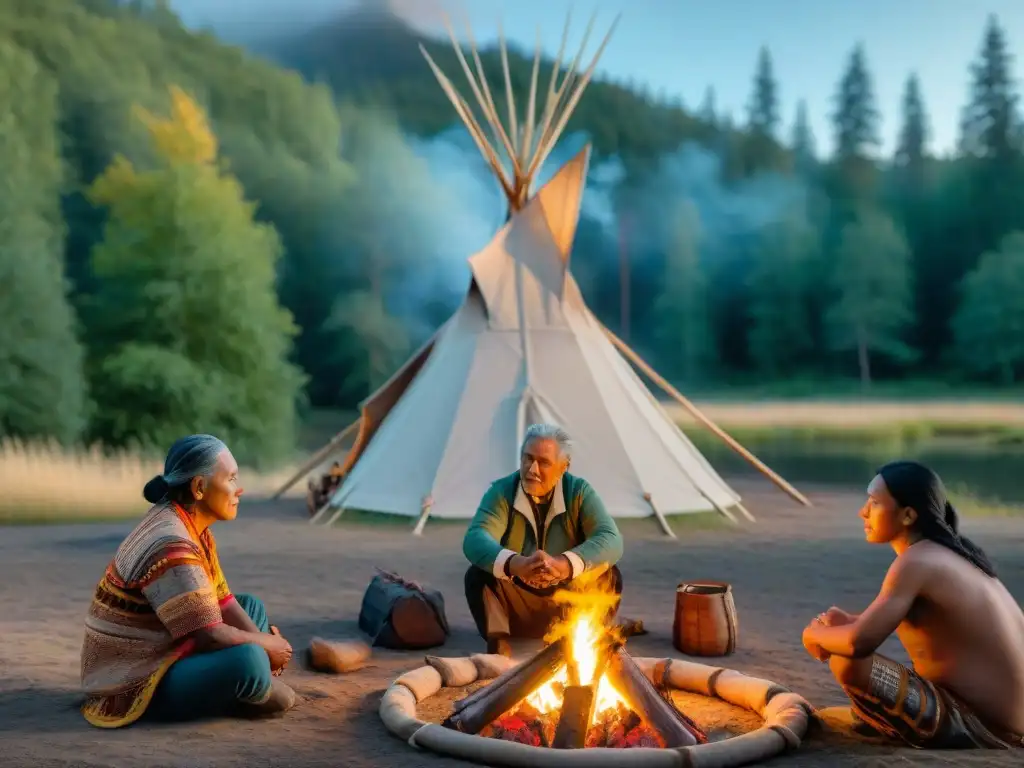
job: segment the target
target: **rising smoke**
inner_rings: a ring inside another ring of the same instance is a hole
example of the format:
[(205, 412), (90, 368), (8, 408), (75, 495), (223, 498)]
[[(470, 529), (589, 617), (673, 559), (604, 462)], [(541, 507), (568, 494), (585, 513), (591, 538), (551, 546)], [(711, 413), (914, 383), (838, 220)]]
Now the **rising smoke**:
[[(587, 253), (573, 252), (573, 270), (617, 275), (620, 242), (618, 203), (627, 182), (631, 223), (626, 244), (631, 263), (638, 283), (657, 284), (663, 263), (673, 218), (682, 201), (691, 201), (699, 216), (703, 260), (725, 259), (764, 226), (780, 220), (805, 201), (806, 189), (798, 180), (776, 174), (763, 174), (736, 184), (723, 183), (721, 156), (695, 142), (687, 142), (655, 163), (656, 171), (640, 184), (627, 180), (622, 159), (615, 157), (592, 161), (581, 209), (581, 228), (586, 228)], [(418, 222), (417, 238), (426, 260), (394, 289), (401, 307), (421, 306), (442, 296), (446, 309), (453, 310), (464, 295), (470, 278), (466, 260), (485, 245), (505, 221), (506, 207), (498, 182), (461, 124), (429, 139), (404, 134), (403, 141), (421, 165), (435, 194), (405, 199), (403, 214), (406, 222)], [(536, 185), (540, 187), (589, 140), (585, 133), (564, 136), (548, 159)], [(377, 167), (374, 174), (400, 173), (398, 169)]]
[[(452, 128), (430, 138), (402, 134), (393, 122), (380, 133), (383, 150), (363, 154), (359, 163), (360, 192), (373, 207), (387, 212), (387, 226), (403, 229), (406, 267), (388, 287), (389, 309), (416, 325), (413, 337), (422, 337), (462, 300), (470, 278), (466, 259), (484, 246), (505, 221), (506, 208), (496, 179), (452, 111)], [(655, 162), (655, 171), (640, 182), (626, 177), (624, 161), (617, 157), (592, 160), (582, 207), (582, 218), (576, 242), (586, 244), (586, 251), (573, 253), (573, 271), (617, 275), (620, 201), (628, 183), (628, 252), (636, 283), (657, 284), (662, 268), (673, 217), (683, 201), (689, 201), (699, 214), (701, 258), (707, 262), (725, 262), (756, 230), (787, 215), (806, 198), (806, 188), (793, 178), (768, 173), (736, 184), (723, 184), (723, 159), (716, 151), (689, 141)], [(236, 0), (175, 0), (174, 5), (190, 25), (211, 25), (222, 37), (244, 43), (272, 27), (278, 35), (289, 29), (314, 26), (347, 11), (384, 10), (421, 34), (442, 36), (442, 8), (452, 11), (452, 0), (248, 0), (246, 14), (238, 14)], [(580, 133), (564, 136), (546, 162), (537, 183), (542, 184), (582, 147), (588, 136)]]
[[(389, 288), (388, 307), (411, 323), (418, 324), (413, 335), (420, 339), (437, 323), (438, 315), (452, 312), (465, 295), (469, 282), (468, 258), (483, 248), (506, 221), (507, 205), (498, 181), (463, 127), (459, 124), (430, 139), (401, 133), (392, 125), (393, 136), (400, 136), (405, 151), (376, 152), (374, 162), (359, 168), (365, 181), (360, 190), (375, 206), (388, 207), (417, 251), (405, 257), (406, 267)], [(600, 241), (613, 245), (616, 235), (614, 200), (615, 188), (622, 175), (621, 164), (616, 159), (592, 166), (582, 205), (584, 224), (600, 231)], [(536, 181), (535, 190), (548, 181), (562, 165), (578, 153), (588, 140), (584, 133), (564, 137), (549, 157)], [(385, 180), (405, 178), (408, 192), (396, 208), (390, 192), (395, 186)], [(426, 317), (418, 310), (430, 307)], [(426, 188), (430, 194), (416, 194)]]

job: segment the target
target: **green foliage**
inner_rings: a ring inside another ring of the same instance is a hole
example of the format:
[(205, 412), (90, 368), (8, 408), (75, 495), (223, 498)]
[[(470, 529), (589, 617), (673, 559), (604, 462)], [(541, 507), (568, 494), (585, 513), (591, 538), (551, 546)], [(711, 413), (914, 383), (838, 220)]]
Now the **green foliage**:
[(915, 73), (906, 80), (902, 102), (902, 126), (900, 130), (894, 160), (895, 165), (899, 168), (908, 169), (918, 168), (925, 159), (929, 134), (929, 129), (919, 81)]
[(997, 498), (992, 498), (981, 494), (966, 485), (960, 484), (949, 489), (949, 498), (961, 516), (974, 517), (1019, 517), (1024, 515), (1024, 505), (1007, 503)]
[(817, 157), (816, 141), (810, 126), (806, 100), (800, 99), (797, 104), (796, 114), (791, 134), (790, 147), (797, 171), (804, 176), (814, 169)]
[(710, 332), (707, 296), (708, 285), (701, 262), (700, 251), (700, 216), (691, 201), (681, 201), (674, 212), (662, 283), (662, 290), (655, 303), (660, 339), (666, 347), (675, 350), (674, 372), (686, 381), (693, 382), (707, 376), (707, 366), (713, 362), (713, 345)]
[(995, 18), (990, 16), (986, 28), (979, 58), (971, 67), (972, 83), (972, 95), (963, 112), (960, 143), (962, 152), (970, 157), (1005, 160), (1020, 150), (1018, 130), (1020, 126), (1020, 117), (1017, 111), (1018, 97), (1014, 88), (1010, 54), (1005, 34)]
[(759, 53), (752, 96), (748, 106), (749, 114), (748, 125), (752, 133), (774, 138), (779, 127), (780, 120), (778, 98), (778, 84), (774, 76), (771, 56), (767, 48), (762, 47)]
[(64, 179), (57, 129), (57, 85), (30, 53), (8, 41), (0, 39), (0, 101), (5, 105), (0, 122), (0, 275), (0, 415), (0, 434), (25, 438), (55, 437), (66, 442), (76, 439), (85, 425), (86, 399), (83, 372), (83, 352), (76, 336), (76, 322), (67, 298), (62, 255), (64, 230), (59, 201)]
[(832, 174), (834, 180), (830, 194), (839, 203), (838, 210), (841, 221), (850, 215), (850, 209), (866, 201), (871, 201), (875, 197), (878, 172), (874, 158), (880, 139), (879, 131), (880, 115), (875, 98), (873, 81), (862, 45), (857, 45), (853, 50), (838, 86), (832, 116), (835, 147)]
[(903, 339), (913, 316), (910, 303), (909, 250), (903, 235), (888, 217), (875, 211), (863, 210), (855, 221), (844, 227), (834, 261), (831, 285), (835, 299), (826, 316), (829, 349), (838, 352), (857, 351), (862, 379), (870, 381), (869, 358), (873, 355), (881, 355), (901, 361), (912, 359), (913, 352)]
[[(446, 42), (428, 40), (380, 10), (342, 19), (265, 50), (284, 67), (183, 27), (165, 3), (104, 0), (11, 0), (0, 7), (0, 89), (8, 106), (0, 123), (4, 194), (0, 200), (0, 320), (11, 332), (0, 341), (0, 433), (87, 437), (165, 444), (187, 428), (217, 429), (254, 457), (285, 452), (302, 369), (307, 379), (302, 395), (317, 407), (350, 408), (391, 373), (426, 329), (410, 324), (437, 260), (437, 243), (446, 236), (435, 212), (463, 208), (468, 219), (475, 201), (449, 199), (407, 140), (410, 132), (426, 142), (455, 124), (455, 114), (417, 49), (422, 42), (442, 68), (458, 77), (460, 65)], [(803, 101), (782, 147), (778, 83), (767, 50), (759, 52), (742, 127), (714, 105), (714, 87), (693, 111), (632, 84), (599, 79), (591, 85), (567, 127), (593, 139), (595, 166), (612, 159), (626, 177), (611, 193), (611, 222), (585, 210), (572, 263), (589, 305), (604, 322), (620, 316), (619, 214), (638, 221), (620, 244), (631, 265), (631, 343), (651, 350), (657, 367), (709, 388), (754, 378), (767, 387), (859, 370), (864, 383), (913, 377), (1005, 382), (1021, 379), (1019, 268), (1024, 217), (1022, 129), (1008, 37), (993, 18), (973, 64), (959, 154), (939, 159), (929, 152), (926, 95), (913, 75), (906, 83), (897, 153), (888, 159), (877, 155), (879, 115), (865, 52), (856, 47), (838, 80), (833, 125), (839, 149), (831, 158), (817, 157)], [(799, 188), (805, 204), (751, 226), (734, 226), (747, 184), (768, 179), (761, 189)], [(661, 183), (674, 152), (696, 146), (715, 158), (718, 177)], [(533, 56), (512, 50), (508, 70), (521, 107), (529, 85)], [(172, 124), (146, 116), (167, 113), (171, 85), (193, 95), (195, 110)], [(88, 408), (74, 308), (81, 318), (96, 409)], [(492, 48), (480, 54), (493, 85), (504, 81), (500, 58)], [(540, 91), (546, 90), (553, 62), (542, 61)]]
[(381, 386), (405, 360), (411, 351), (406, 330), (400, 321), (386, 311), (380, 296), (362, 291), (348, 294), (337, 302), (325, 324), (325, 331), (350, 341), (334, 346), (326, 363), (336, 370), (354, 372), (333, 382), (340, 399), (361, 399)]
[(861, 158), (868, 156), (880, 143), (879, 128), (880, 115), (875, 100), (872, 78), (869, 71), (863, 47), (858, 44), (853, 50), (838, 88), (834, 113), (836, 154), (840, 159)]
[[(350, 190), (343, 212), (350, 243), (360, 254), (360, 276), (378, 285), (392, 283), (408, 270), (421, 269), (430, 256), (422, 249), (423, 233), (437, 225), (431, 220), (436, 206), (421, 204), (439, 194), (433, 183), (425, 162), (413, 153), (393, 122), (387, 115), (368, 109), (350, 109), (343, 113), (344, 129), (343, 153), (362, 183)], [(450, 205), (460, 205), (463, 201), (451, 200)]]
[(446, 233), (439, 232), (434, 213), (445, 206), (461, 206), (462, 200), (444, 200), (442, 192), (434, 187), (424, 161), (414, 154), (401, 135), (393, 119), (382, 110), (345, 106), (340, 111), (342, 126), (341, 159), (349, 173), (360, 181), (337, 188), (333, 211), (324, 210), (322, 205), (313, 204), (321, 222), (330, 223), (332, 259), (315, 258), (300, 268), (294, 261), (285, 287), (298, 298), (296, 317), (302, 327), (312, 330), (299, 361), (311, 376), (310, 397), (317, 404), (348, 405), (359, 402), (392, 373), (410, 347), (409, 316), (397, 316), (385, 307), (385, 296), (391, 289), (413, 283), (434, 271), (432, 244)]
[(164, 121), (142, 113), (159, 160), (152, 169), (140, 170), (120, 157), (92, 185), (89, 198), (110, 210), (103, 241), (93, 250), (92, 267), (98, 281), (88, 317), (93, 358), (92, 383), (99, 409), (94, 425), (95, 437), (115, 446), (133, 443), (164, 447), (179, 435), (204, 430), (222, 436), (242, 460), (265, 461), (285, 457), (294, 444), (295, 404), (304, 377), (286, 360), (295, 328), (289, 314), (278, 305), (275, 289), (275, 265), (280, 253), (279, 237), (271, 226), (253, 222), (254, 205), (246, 201), (239, 183), (216, 166), (217, 145), (201, 111), (182, 91), (175, 91), (173, 117)]
[(16, 0), (0, 8), (0, 39), (10, 39), (35, 55), (59, 86), (62, 149), (69, 166), (69, 186), (64, 204), (69, 231), (66, 268), (78, 288), (89, 288), (89, 252), (102, 233), (103, 213), (84, 198), (84, 190), (118, 153), (134, 161), (153, 161), (149, 139), (141, 124), (131, 118), (134, 104), (159, 113), (168, 107), (168, 86), (178, 85), (196, 97), (209, 116), (215, 133), (222, 139), (224, 157), (253, 199), (260, 200), (260, 217), (273, 216), (290, 253), (309, 246), (293, 233), (303, 225), (294, 224), (270, 195), (256, 197), (258, 182), (280, 176), (296, 182), (285, 194), (298, 188), (323, 189), (322, 176), (335, 173), (340, 123), (331, 91), (325, 87), (307, 84), (298, 75), (224, 44), (208, 33), (189, 33), (166, 8), (102, 2), (82, 3), (77, 0)]
[(954, 354), (957, 362), (973, 374), (992, 378), (1008, 385), (1024, 378), (1024, 302), (1020, 301), (1024, 293), (1024, 232), (1015, 232), (1005, 237), (998, 249), (982, 255), (977, 268), (964, 278), (962, 302), (953, 320), (955, 339)]
[(749, 134), (744, 143), (744, 171), (748, 176), (764, 170), (786, 170), (791, 163), (791, 158), (778, 141), (778, 133), (780, 125), (779, 102), (779, 87), (774, 75), (771, 56), (767, 48), (762, 47), (759, 53), (752, 91), (747, 107), (748, 113), (747, 127)]
[(774, 376), (790, 373), (805, 364), (814, 351), (814, 342), (811, 330), (811, 300), (813, 266), (819, 247), (818, 234), (803, 214), (792, 212), (786, 217), (765, 227), (762, 231), (755, 250), (754, 262), (749, 281), (752, 326), (749, 339), (751, 358), (761, 371)]

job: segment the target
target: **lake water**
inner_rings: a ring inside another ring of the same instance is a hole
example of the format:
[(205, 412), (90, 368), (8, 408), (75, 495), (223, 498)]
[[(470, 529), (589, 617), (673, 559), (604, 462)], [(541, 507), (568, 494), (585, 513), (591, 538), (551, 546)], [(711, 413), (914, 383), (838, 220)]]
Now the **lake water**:
[[(917, 445), (886, 448), (867, 448), (862, 445), (845, 447), (840, 440), (793, 443), (784, 439), (765, 438), (754, 443), (744, 443), (745, 447), (776, 472), (799, 488), (800, 483), (822, 483), (860, 489), (866, 487), (876, 469), (888, 461), (902, 458), (920, 461), (939, 473), (948, 489), (967, 488), (978, 497), (1001, 500), (1009, 503), (1024, 504), (1024, 449), (1019, 447), (1005, 448), (960, 447), (923, 443)], [(698, 440), (696, 444), (716, 469), (723, 474), (759, 474), (759, 471), (717, 438), (711, 437)]]

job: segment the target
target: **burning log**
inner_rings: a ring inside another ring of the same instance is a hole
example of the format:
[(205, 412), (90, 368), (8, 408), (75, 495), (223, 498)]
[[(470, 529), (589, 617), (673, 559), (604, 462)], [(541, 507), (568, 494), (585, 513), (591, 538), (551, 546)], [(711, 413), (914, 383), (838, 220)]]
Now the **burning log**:
[(585, 747), (596, 698), (596, 683), (587, 685), (569, 685), (564, 688), (561, 712), (555, 732), (552, 747), (560, 749), (579, 749)]
[(563, 689), (563, 699), (557, 728), (555, 732), (552, 746), (561, 749), (580, 749), (585, 747), (598, 695), (599, 686), (612, 655), (622, 645), (606, 634), (597, 647), (597, 660), (589, 685), (579, 685), (579, 671), (573, 653), (568, 654), (567, 669), (569, 684)]
[(641, 718), (664, 739), (665, 746), (671, 748), (687, 747), (706, 742), (707, 738), (701, 729), (678, 710), (673, 703), (662, 696), (625, 649), (619, 648), (612, 654), (607, 671), (609, 680), (626, 699)]
[(579, 675), (579, 671), (575, 660), (571, 654), (569, 654), (566, 660), (567, 676), (568, 685), (573, 686), (580, 686)]
[[(531, 658), (519, 664), (505, 670), (491, 680), (487, 685), (456, 701), (453, 705), (453, 713), (458, 713), (466, 707), (479, 701), (486, 696), (490, 695), (498, 688), (503, 686), (514, 677), (518, 675), (525, 666), (537, 662), (540, 657), (553, 652), (549, 649), (553, 646), (549, 645), (540, 650)], [(562, 647), (560, 662), (565, 660), (564, 645)]]
[(547, 646), (533, 657), (495, 679), (492, 683), (468, 696), (455, 706), (453, 713), (442, 723), (443, 727), (469, 734), (477, 734), (497, 718), (510, 710), (553, 676), (564, 663), (566, 643), (564, 639)]

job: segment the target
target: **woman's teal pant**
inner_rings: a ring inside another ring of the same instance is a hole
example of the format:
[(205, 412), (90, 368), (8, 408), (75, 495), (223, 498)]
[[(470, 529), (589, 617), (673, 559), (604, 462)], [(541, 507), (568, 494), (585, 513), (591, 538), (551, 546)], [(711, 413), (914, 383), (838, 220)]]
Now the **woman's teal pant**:
[[(239, 703), (258, 703), (266, 697), (271, 687), (272, 677), (269, 659), (264, 649), (256, 644), (245, 644), (217, 651), (192, 655), (174, 663), (167, 672), (156, 689), (147, 713), (160, 720), (185, 720), (229, 714)], [(269, 632), (270, 628), (265, 606), (261, 600), (249, 594), (239, 594), (234, 597), (262, 632)]]

